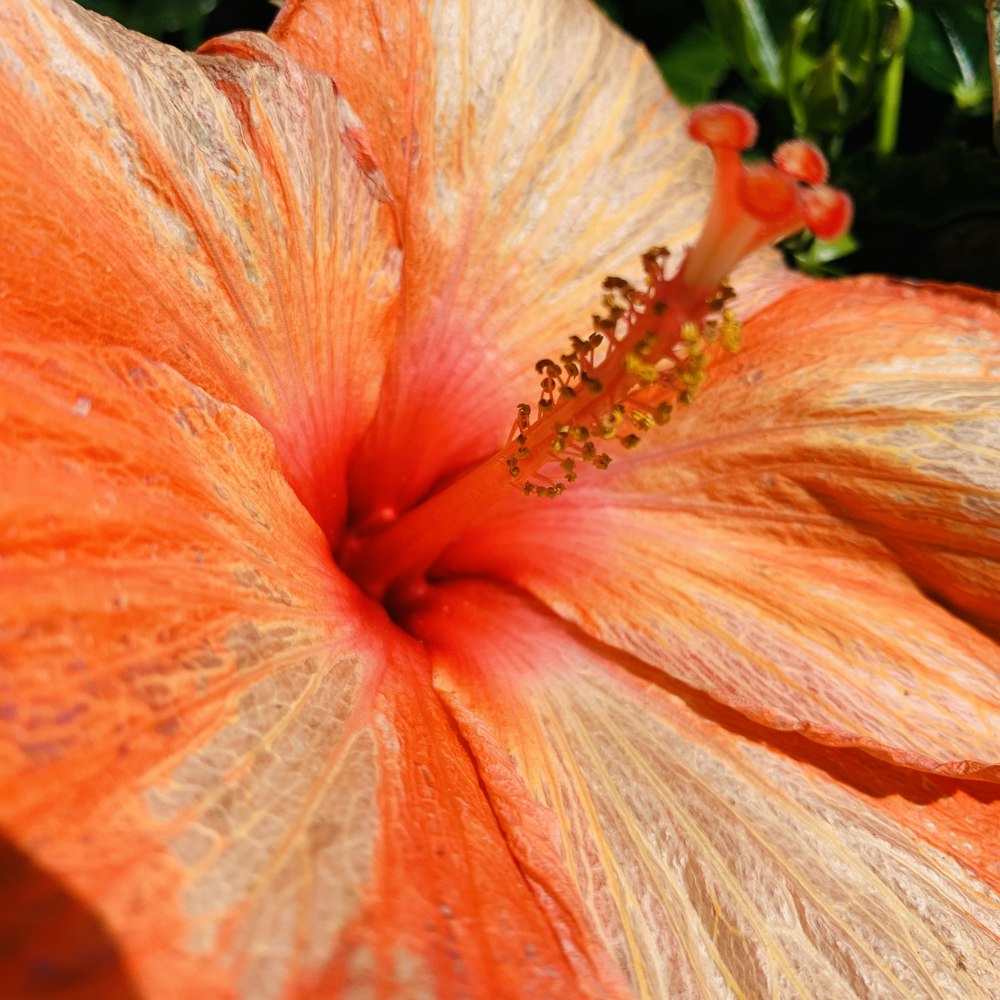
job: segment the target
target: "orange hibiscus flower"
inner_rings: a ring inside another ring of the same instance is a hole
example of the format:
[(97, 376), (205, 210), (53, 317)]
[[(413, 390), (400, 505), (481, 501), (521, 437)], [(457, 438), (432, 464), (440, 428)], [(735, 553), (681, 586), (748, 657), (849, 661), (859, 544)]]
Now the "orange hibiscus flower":
[[(704, 253), (677, 267), (646, 247), (693, 240), (709, 196), (711, 167), (643, 52), (577, 0), (286, 2), (271, 34), (224, 37), (187, 56), (58, 0), (6, 0), (0, 9), (0, 456), (0, 825), (9, 841), (0, 946), (2, 996), (237, 998), (990, 998), (1000, 992), (998, 685), (1000, 609), (1000, 320), (995, 295), (876, 279), (811, 283), (758, 254), (734, 274), (735, 303), (713, 287), (746, 246), (737, 220), (715, 217)], [(743, 173), (723, 133), (746, 120), (725, 110), (693, 127), (719, 156), (721, 212), (760, 188), (762, 212), (828, 222), (844, 205), (787, 179), (819, 180), (807, 147), (792, 147), (784, 171)], [(611, 283), (598, 345), (588, 321), (607, 273), (629, 276)]]

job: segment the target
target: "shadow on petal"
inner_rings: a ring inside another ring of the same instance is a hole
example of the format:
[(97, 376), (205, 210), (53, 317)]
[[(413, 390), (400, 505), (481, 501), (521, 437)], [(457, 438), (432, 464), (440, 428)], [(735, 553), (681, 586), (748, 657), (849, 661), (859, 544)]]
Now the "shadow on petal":
[(139, 994), (126, 970), (111, 933), (98, 915), (49, 872), (40, 866), (6, 837), (0, 837), (0, 946), (0, 995), (11, 1000), (26, 1000), (37, 997), (68, 1000), (138, 1000)]
[(864, 795), (876, 798), (898, 797), (915, 806), (927, 805), (960, 794), (984, 805), (1000, 803), (1000, 784), (946, 775), (937, 775), (879, 758), (861, 748), (821, 743), (800, 732), (782, 730), (757, 722), (735, 709), (631, 655), (590, 636), (580, 627), (563, 619), (527, 591), (509, 586), (502, 588), (530, 605), (534, 613), (547, 619), (551, 626), (560, 630), (573, 642), (655, 688), (681, 699), (695, 712), (733, 734), (777, 750), (795, 760), (826, 772), (830, 777)]
[(572, 636), (573, 640), (653, 688), (683, 700), (692, 711), (735, 736), (777, 752), (848, 789), (935, 848), (954, 858), (965, 870), (973, 872), (996, 891), (1000, 891), (1000, 866), (997, 862), (999, 841), (995, 815), (1000, 805), (999, 783), (931, 773), (879, 758), (859, 747), (823, 744), (802, 733), (775, 729), (753, 720), (696, 689), (673, 678), (635, 658), (592, 639), (576, 627), (548, 612), (551, 621)]
[[(972, 780), (933, 774), (893, 763), (856, 747), (820, 743), (799, 732), (784, 731), (759, 723), (693, 687), (671, 677), (638, 659), (591, 638), (580, 628), (564, 621), (545, 609), (545, 613), (580, 644), (606, 660), (612, 661), (635, 677), (683, 700), (694, 711), (735, 735), (766, 745), (798, 761), (823, 770), (831, 777), (865, 795), (878, 798), (898, 796), (916, 805), (925, 805), (953, 795), (959, 790), (983, 804), (1000, 802), (1000, 785), (994, 782)], [(536, 611), (543, 611), (543, 605), (535, 604)]]

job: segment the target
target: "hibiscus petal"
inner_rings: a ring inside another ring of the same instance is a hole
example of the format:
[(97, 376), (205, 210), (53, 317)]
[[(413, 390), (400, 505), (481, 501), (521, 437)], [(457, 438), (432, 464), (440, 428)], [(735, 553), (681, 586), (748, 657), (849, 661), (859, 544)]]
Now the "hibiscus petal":
[[(953, 860), (886, 813), (875, 800), (841, 785), (819, 771), (711, 719), (713, 703), (692, 691), (667, 694), (575, 636), (562, 623), (492, 586), (472, 582), (445, 586), (432, 606), (412, 623), (434, 655), (436, 680), (474, 754), (482, 751), (485, 732), (496, 732), (535, 798), (551, 810), (557, 841), (599, 933), (641, 997), (683, 996), (965, 998), (992, 998), (1000, 987), (995, 958), (1000, 940), (1000, 897)], [(1000, 800), (993, 800), (976, 837), (996, 857)], [(963, 844), (952, 851), (962, 861)]]
[[(317, 983), (409, 995), (494, 997), (494, 983), (545, 995), (618, 996), (616, 975), (577, 912), (559, 900), (558, 861), (537, 850), (534, 870), (514, 863), (503, 827), (480, 790), (480, 778), (431, 688), (427, 656), (333, 567), (325, 538), (283, 480), (271, 439), (252, 418), (204, 393), (167, 367), (120, 348), (8, 344), (0, 349), (0, 460), (5, 476), (0, 509), (0, 824), (30, 856), (90, 905), (113, 935), (142, 996), (260, 999), (316, 995)], [(32, 985), (40, 989), (57, 953), (32, 938)]]
[[(497, 447), (506, 436), (517, 402), (538, 396), (534, 362), (589, 329), (604, 274), (623, 270), (636, 277), (640, 254), (653, 244), (691, 240), (700, 226), (713, 176), (709, 156), (685, 134), (686, 111), (666, 95), (662, 80), (645, 50), (626, 37), (589, 3), (524, 0), (506, 4), (448, 2), (357, 4), (288, 0), (276, 20), (271, 35), (310, 67), (329, 73), (367, 126), (371, 150), (399, 207), (404, 249), (404, 303), (395, 368), (389, 374), (375, 424), (361, 451), (351, 495), (360, 513), (405, 508), (441, 478)], [(765, 272), (779, 283), (796, 281), (767, 256), (750, 266), (757, 279)]]
[[(321, 995), (450, 998), (581, 997), (596, 1000), (624, 1000), (630, 994), (587, 923), (549, 835), (548, 813), (537, 809), (513, 770), (508, 756), (481, 733), (477, 767), (432, 688), (424, 651), (416, 664), (410, 641), (408, 656), (402, 646), (388, 654), (389, 665), (371, 713), (381, 783), (377, 801), (380, 824), (372, 849), (375, 874), (357, 919), (346, 927), (340, 948), (320, 982)], [(483, 796), (483, 782), (490, 782), (491, 797)]]
[[(212, 957), (216, 947), (233, 961), (260, 944), (261, 908), (277, 908), (275, 923), (288, 925), (270, 869), (283, 842), (294, 859), (308, 856), (287, 833), (291, 821), (311, 817), (309, 793), (335, 787), (358, 814), (354, 824), (374, 824), (374, 805), (358, 792), (345, 794), (355, 776), (373, 772), (359, 748), (337, 740), (361, 684), (364, 644), (350, 627), (351, 593), (332, 567), (324, 537), (283, 481), (271, 439), (252, 419), (129, 349), (7, 345), (0, 356), (5, 487), (0, 499), (0, 697), (2, 786), (16, 791), (0, 804), (2, 823), (42, 864), (66, 878), (73, 892), (97, 905), (149, 995), (177, 995), (204, 982), (207, 996), (217, 996), (237, 974)], [(362, 879), (366, 857), (362, 839), (345, 838), (340, 848)], [(243, 911), (244, 938), (225, 937), (233, 910)], [(344, 919), (352, 912), (350, 883), (336, 887), (344, 894)], [(288, 949), (288, 942), (275, 930), (275, 949)], [(176, 994), (161, 992), (174, 978)]]
[(352, 154), (359, 127), (326, 78), (307, 72), (263, 36), (241, 36), (216, 45), (216, 56), (192, 57), (123, 29), (62, 0), (8, 0), (0, 12), (0, 239), (0, 318), (8, 334), (132, 346), (148, 357), (165, 361), (216, 397), (250, 411), (275, 437), (287, 475), (315, 517), (332, 532), (343, 518), (345, 462), (372, 413), (394, 318), (399, 265), (394, 223), (378, 178)]
[(443, 566), (454, 572), (493, 573), (524, 586), (590, 633), (774, 727), (800, 730), (823, 742), (857, 746), (909, 766), (1000, 781), (999, 650), (995, 641), (934, 598), (996, 620), (1000, 568), (1000, 322), (994, 299), (870, 280), (815, 285), (780, 300), (745, 325), (746, 350), (721, 363), (709, 390), (630, 456), (617, 452), (610, 471), (583, 481), (552, 505), (522, 504), (461, 544)]
[(85, 981), (90, 996), (104, 1000), (141, 1000), (131, 983), (111, 935), (91, 910), (5, 838), (0, 837), (0, 884), (4, 904), (0, 909), (0, 995), (11, 1000), (29, 1000), (33, 997), (46, 996), (54, 1000), (88, 1000), (88, 996), (76, 986)]

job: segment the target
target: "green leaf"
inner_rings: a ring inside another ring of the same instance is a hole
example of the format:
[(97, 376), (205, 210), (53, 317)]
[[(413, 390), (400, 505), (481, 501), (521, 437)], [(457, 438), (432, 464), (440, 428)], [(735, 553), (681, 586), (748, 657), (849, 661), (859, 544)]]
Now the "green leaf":
[(914, 27), (907, 54), (907, 69), (933, 89), (952, 94), (958, 107), (970, 111), (985, 111), (991, 94), (986, 12), (982, 0), (914, 0)]
[(674, 95), (683, 103), (691, 105), (710, 100), (715, 96), (716, 89), (731, 68), (726, 47), (720, 38), (705, 25), (697, 24), (682, 33), (677, 40), (658, 56), (657, 62), (661, 71)]
[(197, 32), (205, 18), (216, 6), (218, 0), (160, 0), (156, 3), (150, 3), (143, 0), (82, 0), (82, 5), (112, 18), (129, 28), (160, 39), (167, 33), (186, 33)]
[(859, 247), (859, 243), (851, 233), (846, 233), (832, 241), (824, 241), (803, 233), (786, 241), (782, 248), (793, 257), (796, 268), (810, 275), (818, 277), (838, 276), (844, 273), (844, 269), (835, 265), (837, 261), (855, 252)]
[(995, 150), (1000, 154), (1000, 0), (988, 0), (986, 5), (988, 22), (989, 66), (992, 86), (993, 137)]
[[(817, 0), (793, 18), (782, 52), (782, 66), (788, 103), (798, 132), (839, 134), (871, 115), (876, 109), (874, 94), (879, 93), (890, 102), (893, 119), (898, 115), (898, 95), (887, 79), (896, 76), (909, 33), (912, 15), (908, 0)], [(891, 121), (884, 126), (891, 134)]]
[(731, 62), (739, 72), (758, 92), (779, 98), (783, 93), (780, 50), (777, 40), (784, 37), (791, 22), (801, 4), (792, 0), (704, 0), (707, 15), (712, 27), (725, 46)]

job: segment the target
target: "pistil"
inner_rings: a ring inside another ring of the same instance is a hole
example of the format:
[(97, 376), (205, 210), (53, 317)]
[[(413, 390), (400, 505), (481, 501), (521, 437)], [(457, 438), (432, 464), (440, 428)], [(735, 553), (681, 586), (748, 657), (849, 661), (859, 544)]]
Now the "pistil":
[(744, 166), (739, 153), (753, 144), (757, 125), (750, 114), (732, 105), (708, 105), (694, 111), (688, 127), (692, 138), (711, 147), (716, 163), (716, 182), (703, 233), (672, 272), (667, 249), (655, 246), (642, 256), (645, 284), (639, 289), (618, 276), (604, 279), (603, 313), (593, 316), (593, 330), (585, 337), (574, 337), (565, 353), (536, 362), (541, 391), (536, 404), (518, 403), (507, 442), (497, 453), (397, 519), (366, 535), (349, 534), (337, 557), (341, 565), (366, 592), (400, 614), (421, 599), (439, 556), (498, 504), (513, 497), (512, 488), (522, 495), (520, 502), (557, 499), (584, 470), (607, 470), (617, 449), (633, 450), (651, 429), (668, 422), (675, 406), (693, 403), (716, 354), (739, 349), (740, 326), (729, 305), (733, 293), (724, 280), (740, 259), (762, 246), (805, 228), (831, 239), (850, 224), (850, 200), (841, 192), (825, 186), (826, 164), (815, 146), (800, 140), (784, 144), (775, 154), (774, 165)]

